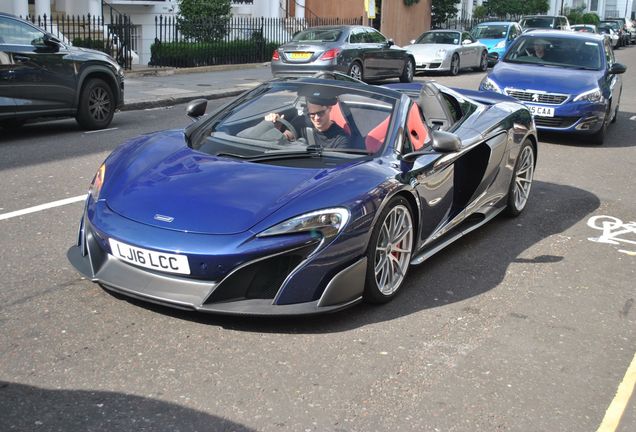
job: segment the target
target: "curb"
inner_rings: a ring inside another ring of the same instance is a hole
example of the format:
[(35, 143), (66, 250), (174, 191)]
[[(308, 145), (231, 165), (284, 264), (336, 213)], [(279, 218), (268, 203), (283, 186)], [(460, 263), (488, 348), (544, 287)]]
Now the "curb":
[(233, 70), (252, 69), (258, 68), (271, 65), (269, 61), (264, 63), (234, 64), (205, 66), (186, 68), (164, 67), (146, 67), (135, 70), (125, 71), (124, 73), (125, 78), (131, 78), (149, 76), (164, 76), (197, 73), (213, 72)]
[(189, 102), (196, 99), (204, 99), (211, 100), (237, 96), (249, 90), (242, 88), (240, 89), (227, 89), (216, 93), (208, 94), (202, 94), (195, 96), (169, 97), (170, 98), (145, 101), (140, 101), (125, 103), (120, 109), (120, 111), (129, 111), (170, 106)]

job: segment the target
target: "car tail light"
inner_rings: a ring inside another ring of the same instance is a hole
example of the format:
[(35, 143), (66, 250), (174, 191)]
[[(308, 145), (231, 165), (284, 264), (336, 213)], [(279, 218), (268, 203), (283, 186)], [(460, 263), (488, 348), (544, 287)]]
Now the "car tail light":
[(272, 57), (272, 61), (279, 61), (280, 59), (279, 53), (278, 50), (274, 50)]
[(339, 54), (341, 50), (337, 48), (333, 48), (325, 52), (320, 58), (320, 60), (332, 60), (336, 58)]

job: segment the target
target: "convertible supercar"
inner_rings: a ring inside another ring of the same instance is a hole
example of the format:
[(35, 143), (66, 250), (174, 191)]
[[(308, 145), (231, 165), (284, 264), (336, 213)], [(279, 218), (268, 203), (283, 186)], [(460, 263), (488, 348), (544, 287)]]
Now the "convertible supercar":
[[(68, 258), (79, 271), (108, 290), (144, 300), (183, 309), (230, 314), (271, 315), (310, 314), (340, 310), (364, 300), (375, 303), (386, 303), (398, 293), (410, 268), (504, 211), (515, 217), (525, 208), (530, 193), (537, 154), (536, 130), (529, 110), (506, 95), (446, 88), (433, 82), (372, 86), (362, 83), (310, 78), (268, 81), (206, 116), (206, 100), (192, 101), (187, 114), (197, 120), (183, 130), (170, 130), (135, 138), (116, 149), (103, 163), (92, 181), (80, 225), (77, 244), (69, 249)], [(308, 99), (317, 96), (334, 102), (324, 108), (348, 136), (349, 147), (327, 148), (317, 145), (308, 115)], [(263, 120), (272, 111), (281, 115), (281, 123)]]

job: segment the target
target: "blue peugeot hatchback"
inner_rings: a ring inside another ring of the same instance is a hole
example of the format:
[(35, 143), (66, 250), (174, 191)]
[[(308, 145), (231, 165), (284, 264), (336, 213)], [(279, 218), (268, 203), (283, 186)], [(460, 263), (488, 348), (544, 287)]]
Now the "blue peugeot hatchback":
[(600, 35), (550, 30), (545, 32), (537, 30), (522, 34), (510, 47), (503, 58), (480, 83), (480, 90), (493, 91), (511, 96), (525, 103), (533, 113), (536, 126), (539, 131), (575, 133), (585, 134), (591, 143), (601, 145), (604, 141), (608, 124), (616, 121), (622, 88), (621, 74), (626, 71), (626, 66), (616, 62), (613, 51), (607, 39)]
[(483, 22), (474, 27), (471, 31), (471, 36), (487, 47), (488, 51), (488, 60), (489, 66), (494, 65), (505, 53), (508, 48), (512, 43), (523, 31), (517, 22)]

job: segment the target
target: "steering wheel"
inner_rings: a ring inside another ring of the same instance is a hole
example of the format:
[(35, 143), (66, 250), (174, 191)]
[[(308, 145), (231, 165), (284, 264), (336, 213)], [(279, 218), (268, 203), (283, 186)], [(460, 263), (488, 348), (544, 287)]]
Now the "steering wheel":
[(288, 121), (284, 119), (279, 117), (276, 121), (278, 123), (282, 124), (287, 130), (291, 132), (293, 136), (292, 140), (296, 140), (299, 136), (298, 132), (294, 126)]

